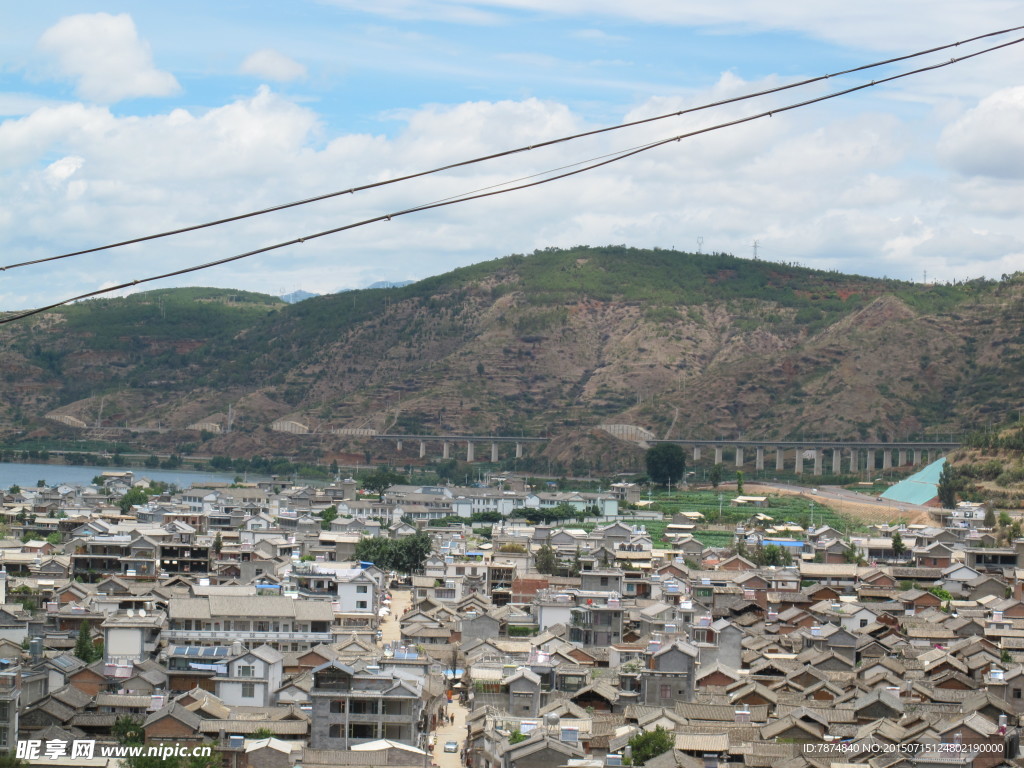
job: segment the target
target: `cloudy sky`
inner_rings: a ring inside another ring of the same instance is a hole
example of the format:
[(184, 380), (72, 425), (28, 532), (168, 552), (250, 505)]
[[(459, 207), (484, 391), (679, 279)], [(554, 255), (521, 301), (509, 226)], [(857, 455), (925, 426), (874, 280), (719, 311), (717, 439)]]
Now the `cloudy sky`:
[[(52, 2), (6, 7), (0, 36), (0, 261), (5, 265), (113, 242), (348, 188), (570, 134), (671, 112), (1024, 24), (1024, 3), (1011, 0), (862, 2), (853, 6), (796, 0), (785, 4), (675, 0), (337, 0), (237, 3), (142, 3)], [(666, 146), (565, 181), (376, 224), (150, 286), (219, 285), (279, 294), (297, 289), (323, 292), (438, 274), (456, 266), (551, 246), (619, 244), (724, 252), (767, 259), (868, 275), (935, 281), (999, 275), (1024, 269), (1024, 43), (936, 71)], [(0, 310), (27, 308), (536, 174), (885, 77), (1024, 35), (1019, 34), (708, 111), (661, 121), (187, 235), (0, 273)]]

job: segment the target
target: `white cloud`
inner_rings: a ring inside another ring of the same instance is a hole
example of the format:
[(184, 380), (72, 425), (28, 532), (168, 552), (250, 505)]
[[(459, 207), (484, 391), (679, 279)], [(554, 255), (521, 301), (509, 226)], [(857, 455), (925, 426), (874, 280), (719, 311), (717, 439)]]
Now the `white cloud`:
[[(857, 272), (919, 279), (924, 267), (937, 279), (1001, 273), (1024, 249), (1024, 224), (1018, 214), (1024, 183), (978, 176), (966, 179), (916, 167), (916, 128), (897, 116), (813, 109), (791, 113), (666, 146), (584, 175), (507, 195), (422, 213), (316, 240), (185, 278), (189, 284), (218, 284), (271, 292), (283, 285), (319, 292), (440, 273), (462, 264), (552, 245), (623, 243), (694, 250), (700, 236), (705, 250), (750, 255), (753, 240), (760, 240), (762, 258)], [(594, 128), (565, 103), (537, 99), (481, 101), (429, 106), (392, 115), (403, 123), (393, 136), (347, 133), (326, 136), (318, 113), (263, 86), (254, 94), (206, 111), (178, 109), (145, 117), (119, 116), (104, 108), (74, 104), (42, 107), (23, 117), (0, 121), (0, 220), (17, 223), (0, 244), (19, 260), (145, 234), (384, 179)], [(338, 198), (234, 225), (79, 260), (39, 281), (25, 269), (6, 274), (5, 292), (19, 281), (23, 305), (91, 288), (116, 275), (120, 281), (210, 260), (521, 177), (682, 131), (686, 126), (729, 119), (752, 108), (732, 104), (716, 113), (672, 121), (528, 152), (406, 183)], [(705, 93), (648, 100), (617, 119), (659, 114), (774, 82), (746, 82), (729, 73)]]
[(944, 131), (939, 146), (940, 156), (954, 168), (965, 175), (1024, 179), (1024, 132), (1020, 129), (1024, 121), (1024, 86), (1001, 90), (987, 97)]
[(240, 69), (242, 73), (279, 82), (286, 82), (304, 78), (306, 74), (306, 67), (285, 55), (273, 49), (263, 49), (250, 54), (242, 64)]
[(148, 45), (139, 38), (132, 18), (128, 14), (112, 15), (104, 12), (65, 17), (44, 32), (39, 41), (39, 48), (56, 59), (56, 73), (76, 81), (76, 92), (83, 99), (103, 103), (112, 103), (128, 98), (171, 95), (179, 91), (179, 85), (173, 75), (155, 68)]

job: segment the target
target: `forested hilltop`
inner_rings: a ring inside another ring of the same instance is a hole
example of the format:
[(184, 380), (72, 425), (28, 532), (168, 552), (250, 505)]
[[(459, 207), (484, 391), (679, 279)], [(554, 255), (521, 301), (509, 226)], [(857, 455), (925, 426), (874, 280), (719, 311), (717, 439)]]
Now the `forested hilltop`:
[[(42, 417), (54, 411), (91, 426), (182, 429), (195, 423), (227, 423), (230, 408), (232, 433), (213, 436), (209, 452), (223, 454), (277, 446), (294, 450), (297, 437), (268, 431), (273, 420), (288, 417), (321, 433), (340, 427), (396, 432), (551, 435), (607, 423), (639, 425), (663, 436), (797, 437), (818, 434), (842, 438), (905, 439), (925, 432), (962, 433), (984, 427), (1013, 407), (1023, 367), (1024, 281), (1020, 275), (948, 285), (924, 285), (846, 275), (763, 261), (616, 246), (551, 249), (484, 262), (401, 287), (347, 292), (288, 304), (275, 297), (222, 289), (168, 289), (79, 304), (0, 329), (0, 365), (6, 382), (0, 394), (0, 419), (8, 435), (51, 434), (64, 428)], [(184, 440), (138, 434), (138, 441)]]

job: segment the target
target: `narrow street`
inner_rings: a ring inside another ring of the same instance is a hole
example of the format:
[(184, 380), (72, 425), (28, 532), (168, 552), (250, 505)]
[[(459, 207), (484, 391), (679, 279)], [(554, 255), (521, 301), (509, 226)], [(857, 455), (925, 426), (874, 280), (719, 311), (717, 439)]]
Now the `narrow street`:
[[(453, 718), (453, 723), (440, 725), (434, 733), (434, 745), (431, 762), (441, 768), (458, 768), (464, 764), (462, 753), (466, 735), (466, 710), (455, 695), (452, 702), (445, 705), (444, 711)], [(391, 614), (382, 618), (379, 627), (383, 635), (381, 645), (390, 643), (394, 645), (400, 643), (400, 619), (412, 603), (412, 591), (408, 589), (391, 589)], [(457, 742), (458, 750), (453, 753), (444, 753), (444, 744), (449, 741)]]

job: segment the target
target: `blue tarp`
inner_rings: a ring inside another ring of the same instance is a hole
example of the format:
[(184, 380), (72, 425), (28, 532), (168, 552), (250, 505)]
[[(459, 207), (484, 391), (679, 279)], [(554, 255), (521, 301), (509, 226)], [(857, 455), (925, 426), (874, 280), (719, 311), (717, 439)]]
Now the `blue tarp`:
[(936, 498), (938, 494), (937, 486), (942, 469), (946, 462), (946, 458), (941, 458), (908, 478), (894, 485), (881, 494), (882, 499), (902, 503), (924, 505)]
[(781, 546), (800, 549), (804, 547), (804, 542), (800, 541), (782, 540), (772, 540), (766, 539), (761, 542), (765, 545), (772, 545)]

